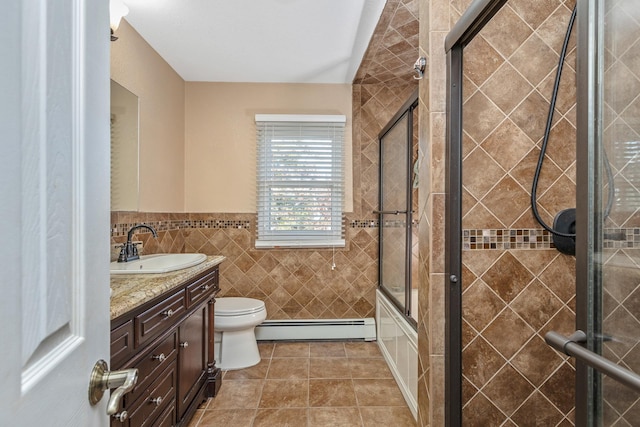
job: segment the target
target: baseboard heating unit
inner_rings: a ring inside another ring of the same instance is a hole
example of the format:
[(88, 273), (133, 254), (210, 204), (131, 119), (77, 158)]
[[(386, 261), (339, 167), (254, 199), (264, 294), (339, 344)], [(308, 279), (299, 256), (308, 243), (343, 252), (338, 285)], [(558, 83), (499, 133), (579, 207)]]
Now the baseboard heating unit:
[(376, 340), (376, 328), (374, 318), (364, 318), (360, 319), (343, 319), (279, 320), (266, 320), (255, 328), (256, 338), (259, 341), (316, 340), (359, 339), (367, 341), (372, 341)]

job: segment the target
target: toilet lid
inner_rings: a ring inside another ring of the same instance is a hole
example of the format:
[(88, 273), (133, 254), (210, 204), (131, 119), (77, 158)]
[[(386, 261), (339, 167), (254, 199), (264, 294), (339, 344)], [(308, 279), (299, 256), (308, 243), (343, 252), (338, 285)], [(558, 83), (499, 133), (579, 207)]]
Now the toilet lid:
[(217, 298), (215, 304), (215, 315), (220, 316), (232, 316), (245, 314), (249, 314), (261, 311), (265, 309), (265, 305), (263, 301), (251, 298), (235, 297), (225, 297), (221, 298)]

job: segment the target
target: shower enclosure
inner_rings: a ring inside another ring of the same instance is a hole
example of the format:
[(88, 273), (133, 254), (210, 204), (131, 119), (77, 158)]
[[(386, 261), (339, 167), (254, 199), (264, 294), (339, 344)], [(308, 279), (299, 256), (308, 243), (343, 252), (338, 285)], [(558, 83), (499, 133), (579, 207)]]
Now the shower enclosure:
[[(582, 168), (578, 175), (577, 298), (578, 307), (577, 329), (585, 332), (584, 339), (573, 339), (590, 351), (577, 365), (577, 423), (587, 425), (640, 425), (640, 344), (640, 166), (640, 9), (635, 1), (590, 0), (578, 2), (579, 43), (578, 48), (579, 66), (583, 71), (578, 81), (578, 119), (582, 124), (579, 128), (578, 138), (586, 143), (578, 152), (578, 163)], [(594, 370), (593, 362), (603, 363)], [(593, 353), (602, 357), (594, 359)]]
[(416, 91), (379, 134), (380, 157), (379, 192), (379, 231), (379, 285), (381, 290), (415, 329), (417, 318), (417, 263), (412, 259), (417, 257), (417, 229), (414, 225), (413, 216), (417, 206), (417, 174), (414, 170), (418, 155), (417, 124), (418, 93)]
[[(472, 151), (463, 143), (476, 137), (468, 122), (481, 117), (479, 131), (493, 132), (489, 124), (499, 112), (512, 127), (517, 120), (518, 107), (534, 105), (529, 90), (543, 106), (546, 86), (518, 68), (518, 58), (494, 56), (518, 71), (509, 78), (528, 80), (518, 87), (524, 92), (525, 103), (509, 105), (487, 95), (486, 112), (464, 110), (475, 91), (485, 96), (492, 85), (474, 81), (463, 71), (468, 62), (464, 52), (487, 26), (490, 43), (482, 45), (486, 57), (492, 53), (496, 25), (491, 26), (493, 18), (519, 15), (523, 2), (511, 7), (507, 0), (474, 0), (446, 38), (448, 81), (446, 273), (446, 416), (449, 427), (474, 423), (469, 417), (480, 413), (462, 410), (482, 400), (486, 412), (516, 424), (519, 413), (528, 413), (532, 424), (566, 404), (562, 396), (574, 396), (575, 410), (570, 404), (553, 425), (569, 422), (581, 426), (640, 425), (640, 240), (640, 8), (631, 0), (577, 0), (577, 42), (575, 68), (577, 101), (573, 110), (562, 111), (559, 119), (575, 123), (575, 141), (559, 141), (562, 145), (575, 144), (576, 232), (575, 282), (565, 280), (570, 276), (557, 268), (559, 264), (573, 265), (572, 258), (557, 255), (541, 278), (548, 277), (551, 284), (543, 286), (536, 276), (535, 251), (530, 258), (510, 250), (521, 241), (520, 233), (503, 240), (504, 233), (492, 235), (463, 234), (463, 214), (466, 210), (463, 180), (470, 172), (462, 167)], [(498, 267), (527, 266), (519, 270), (523, 275), (505, 277), (502, 289), (485, 285), (500, 276), (501, 268), (493, 268), (478, 279), (470, 269), (463, 270), (465, 245), (495, 245), (504, 243), (507, 255), (486, 254)], [(490, 329), (496, 322), (488, 314), (495, 309), (497, 319), (509, 312), (511, 328), (527, 332), (512, 337), (523, 341), (522, 347), (496, 339), (511, 331)], [(572, 357), (571, 367), (563, 364), (546, 378), (542, 374), (558, 355), (540, 346), (542, 335), (553, 348)], [(565, 319), (575, 318), (575, 329), (557, 331), (560, 313), (544, 319), (543, 315), (558, 300)], [(509, 379), (509, 394), (526, 396), (516, 405), (503, 393), (492, 400), (502, 374)], [(532, 300), (524, 297), (531, 288), (538, 288), (537, 312), (518, 311)], [(463, 317), (463, 312), (481, 313), (488, 326), (484, 330), (470, 324), (477, 319)], [(482, 362), (473, 366), (476, 371), (488, 372), (487, 365), (496, 364), (498, 372), (481, 378), (469, 369), (471, 359)], [(464, 308), (471, 294), (484, 304), (482, 312)], [(517, 187), (517, 166), (506, 170), (511, 188)], [(530, 247), (547, 242), (548, 234), (534, 235), (540, 240), (526, 240)], [(493, 148), (477, 137), (476, 144), (488, 153)], [(530, 109), (524, 133), (533, 122), (535, 110)], [(469, 286), (489, 290), (484, 294), (469, 292)], [(518, 201), (515, 197), (505, 202), (513, 211)], [(503, 138), (504, 149), (519, 141)], [(492, 173), (490, 161), (484, 160), (486, 176)], [(480, 359), (484, 353), (494, 355), (492, 359)], [(477, 342), (486, 344), (468, 351)], [(527, 371), (528, 366), (537, 366), (537, 371)], [(481, 201), (486, 205), (493, 199), (487, 197)], [(544, 360), (528, 357), (546, 355)], [(535, 9), (536, 1), (525, 5)], [(536, 42), (550, 35), (546, 31)], [(519, 187), (511, 194), (522, 194)], [(499, 262), (508, 258), (512, 264)]]
[(376, 212), (379, 216), (379, 287), (376, 293), (376, 324), (379, 347), (414, 417), (417, 418), (418, 380), (417, 311), (418, 286), (417, 273), (418, 242), (417, 229), (412, 218), (418, 207), (417, 174), (418, 145), (417, 126), (418, 91), (415, 92), (379, 134), (379, 208)]

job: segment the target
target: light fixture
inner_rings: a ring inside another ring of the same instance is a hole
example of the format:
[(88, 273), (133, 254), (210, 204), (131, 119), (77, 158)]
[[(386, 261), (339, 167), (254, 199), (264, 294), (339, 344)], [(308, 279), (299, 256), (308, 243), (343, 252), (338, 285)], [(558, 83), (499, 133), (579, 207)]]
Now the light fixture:
[(121, 19), (129, 13), (129, 9), (122, 0), (110, 0), (110, 6), (109, 4), (110, 14), (111, 42), (119, 39), (114, 34), (120, 25)]

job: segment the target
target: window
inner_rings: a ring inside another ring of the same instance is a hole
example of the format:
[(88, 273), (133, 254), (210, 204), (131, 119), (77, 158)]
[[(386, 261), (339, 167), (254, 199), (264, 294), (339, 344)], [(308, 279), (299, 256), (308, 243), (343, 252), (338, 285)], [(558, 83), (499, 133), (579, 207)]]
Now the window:
[(256, 247), (344, 247), (342, 214), (344, 198), (343, 138), (346, 116), (304, 115), (256, 115), (257, 139), (257, 205), (258, 219)]

